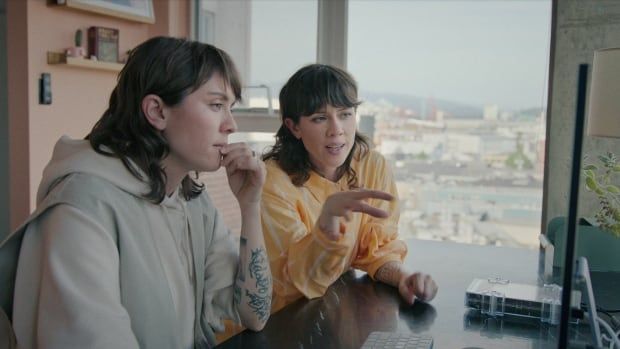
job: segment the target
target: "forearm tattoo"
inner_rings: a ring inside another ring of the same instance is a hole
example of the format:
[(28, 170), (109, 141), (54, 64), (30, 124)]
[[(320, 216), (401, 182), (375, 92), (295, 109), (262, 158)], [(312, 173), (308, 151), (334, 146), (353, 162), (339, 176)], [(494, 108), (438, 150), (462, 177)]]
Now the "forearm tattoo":
[(375, 279), (376, 279), (385, 283), (393, 286), (398, 287), (399, 282), (401, 273), (401, 263), (393, 261), (385, 264), (379, 268), (375, 274)]
[(271, 301), (271, 297), (270, 286), (271, 282), (268, 273), (268, 262), (264, 248), (258, 248), (251, 251), (251, 254), (249, 268), (249, 276), (256, 280), (256, 292), (251, 292), (246, 289), (246, 295), (249, 299), (248, 304), (258, 316), (261, 321), (266, 321), (270, 313)]

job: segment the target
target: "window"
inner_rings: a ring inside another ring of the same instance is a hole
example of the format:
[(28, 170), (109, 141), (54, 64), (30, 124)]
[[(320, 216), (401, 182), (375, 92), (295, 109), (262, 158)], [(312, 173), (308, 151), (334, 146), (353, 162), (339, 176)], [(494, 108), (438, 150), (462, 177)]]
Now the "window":
[(202, 0), (197, 2), (196, 35), (199, 40), (212, 43), (231, 54), (240, 71), (245, 87), (243, 93), (244, 100), (235, 113), (240, 130), (263, 130), (268, 132), (241, 132), (234, 135), (232, 141), (245, 141), (254, 145), (256, 149), (263, 149), (274, 142), (273, 135), (279, 124), (277, 112), (279, 91), (287, 79), (302, 66), (316, 61), (318, 0), (288, 1), (272, 0), (250, 1), (226, 1)]
[(471, 243), (537, 247), (541, 222), (546, 100), (552, 1), (351, 1), (349, 5), (348, 26), (348, 69), (358, 80), (363, 105), (359, 107), (360, 129), (372, 138), (378, 150), (392, 162), (402, 202), (400, 233), (423, 238)]
[[(196, 37), (226, 50), (234, 59), (245, 81), (244, 102), (235, 112), (240, 131), (259, 130), (264, 132), (238, 132), (230, 140), (251, 142), (255, 149), (263, 150), (274, 142), (273, 135), (279, 124), (277, 95), (285, 80), (301, 66), (316, 61), (318, 15), (325, 15), (328, 23), (348, 22), (346, 48), (341, 45), (348, 68), (358, 81), (362, 103), (358, 112), (360, 130), (370, 136), (379, 151), (392, 163), (402, 202), (401, 231), (404, 236), (472, 243), (537, 247), (541, 223), (547, 83), (551, 16), (551, 0), (479, 1), (430, 1), (348, 0), (348, 18), (332, 18), (340, 15), (338, 11), (319, 11), (317, 0), (282, 1), (277, 0), (241, 1), (197, 0)], [(328, 50), (339, 49), (330, 43), (322, 44)]]

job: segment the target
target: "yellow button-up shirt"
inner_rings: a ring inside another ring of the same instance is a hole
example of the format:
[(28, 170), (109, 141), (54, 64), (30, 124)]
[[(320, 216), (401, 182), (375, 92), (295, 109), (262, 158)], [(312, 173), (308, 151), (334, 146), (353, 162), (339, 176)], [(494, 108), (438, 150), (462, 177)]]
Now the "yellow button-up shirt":
[(360, 213), (352, 213), (350, 221), (341, 220), (342, 237), (336, 241), (328, 240), (316, 223), (324, 202), (331, 194), (349, 189), (346, 174), (337, 183), (324, 178), (312, 171), (308, 181), (299, 187), (295, 186), (289, 177), (274, 160), (266, 161), (267, 179), (263, 189), (262, 206), (262, 225), (271, 266), (274, 295), (272, 303), (273, 313), (302, 296), (313, 298), (322, 296), (330, 285), (351, 267), (365, 271), (372, 277), (381, 266), (390, 261), (402, 261), (407, 253), (406, 243), (398, 239), (398, 227), (399, 211), (397, 189), (390, 169), (384, 157), (375, 151), (370, 151), (359, 161), (354, 156), (351, 166), (356, 171), (359, 188), (381, 190), (391, 193), (396, 198), (391, 202), (373, 199), (368, 200), (368, 204), (382, 209), (390, 213), (389, 218), (381, 219)]

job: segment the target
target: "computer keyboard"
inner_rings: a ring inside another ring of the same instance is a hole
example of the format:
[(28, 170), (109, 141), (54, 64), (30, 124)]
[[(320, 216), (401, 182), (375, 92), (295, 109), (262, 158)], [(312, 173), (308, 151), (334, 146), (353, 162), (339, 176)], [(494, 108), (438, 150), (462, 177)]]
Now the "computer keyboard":
[(377, 331), (370, 334), (360, 349), (391, 349), (395, 348), (410, 349), (431, 349), (433, 345), (433, 340), (431, 337), (412, 333), (384, 332), (377, 332)]

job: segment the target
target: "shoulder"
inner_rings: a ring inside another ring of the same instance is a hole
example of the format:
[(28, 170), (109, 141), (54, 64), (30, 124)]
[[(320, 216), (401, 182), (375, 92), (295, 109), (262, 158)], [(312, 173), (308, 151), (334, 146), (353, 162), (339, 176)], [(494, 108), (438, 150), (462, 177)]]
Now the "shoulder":
[(277, 161), (273, 159), (269, 159), (269, 160), (264, 161), (267, 173), (267, 176), (273, 178), (281, 179), (285, 177), (287, 178), (289, 177), (287, 173), (281, 168)]
[(302, 188), (295, 186), (287, 173), (281, 169), (277, 161), (270, 159), (265, 162), (267, 172), (266, 179), (263, 189), (263, 199), (268, 200), (272, 197), (285, 198), (290, 199), (296, 197)]
[(278, 187), (283, 186), (294, 186), (289, 175), (283, 170), (275, 160), (271, 159), (266, 161), (265, 160), (266, 173), (267, 171), (266, 178), (265, 187), (274, 186)]
[(133, 222), (142, 220), (144, 199), (135, 197), (119, 188), (110, 182), (99, 177), (83, 173), (73, 173), (60, 179), (40, 203), (38, 203), (37, 208), (24, 224), (24, 227), (45, 213), (49, 213), (52, 208), (64, 207), (70, 210), (63, 213), (77, 213), (81, 219), (95, 223), (110, 233), (114, 232), (119, 224)]
[(357, 167), (362, 170), (373, 171), (373, 172), (380, 171), (384, 171), (388, 167), (388, 163), (384, 156), (375, 150), (369, 149), (366, 153), (362, 155), (358, 155), (359, 159), (356, 163)]
[(386, 160), (384, 156), (375, 150), (373, 149), (369, 149), (366, 156), (368, 162), (375, 164), (386, 164)]
[(123, 190), (112, 183), (99, 177), (83, 173), (75, 173), (66, 176), (60, 180), (46, 196), (42, 203), (53, 201), (64, 202), (82, 208), (91, 206), (95, 204), (104, 202), (113, 205), (118, 205), (120, 201), (126, 201), (130, 198), (134, 198), (135, 196)]

